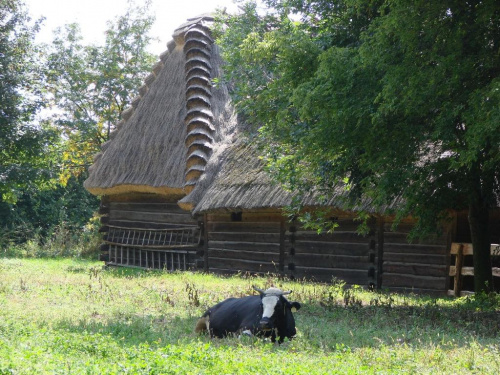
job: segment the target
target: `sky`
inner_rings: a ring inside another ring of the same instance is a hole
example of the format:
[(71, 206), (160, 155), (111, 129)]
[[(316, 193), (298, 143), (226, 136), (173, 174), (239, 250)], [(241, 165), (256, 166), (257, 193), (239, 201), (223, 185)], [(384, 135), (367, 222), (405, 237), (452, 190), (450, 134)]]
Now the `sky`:
[[(80, 24), (83, 37), (85, 42), (90, 43), (103, 44), (105, 37), (106, 21), (112, 20), (116, 17), (125, 13), (128, 5), (128, 0), (23, 0), (34, 20), (43, 16), (46, 17), (36, 41), (49, 43), (53, 38), (53, 30), (62, 25), (75, 22)], [(174, 30), (189, 18), (205, 13), (213, 11), (217, 8), (226, 8), (228, 12), (233, 13), (237, 11), (237, 5), (231, 0), (152, 0), (151, 10), (157, 19), (149, 35), (159, 38), (159, 42), (152, 44), (149, 49), (152, 53), (159, 55), (166, 50), (166, 44), (171, 40), (171, 36)], [(142, 4), (142, 0), (135, 0), (135, 4)]]

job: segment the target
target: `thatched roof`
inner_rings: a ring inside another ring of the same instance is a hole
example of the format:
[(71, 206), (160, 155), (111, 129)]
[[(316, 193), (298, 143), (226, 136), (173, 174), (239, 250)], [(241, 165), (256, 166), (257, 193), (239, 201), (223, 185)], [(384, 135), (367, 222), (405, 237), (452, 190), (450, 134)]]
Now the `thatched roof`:
[[(142, 88), (140, 97), (133, 101), (133, 107), (123, 113), (123, 120), (112, 134), (112, 139), (104, 145), (101, 153), (97, 155), (84, 186), (95, 195), (108, 195), (128, 193), (154, 193), (179, 199), (178, 203), (182, 208), (198, 213), (223, 209), (236, 210), (271, 208), (279, 209), (292, 203), (292, 195), (274, 182), (265, 170), (257, 146), (247, 138), (244, 123), (239, 121), (231, 102), (227, 86), (221, 81), (217, 86), (212, 86), (213, 79), (220, 76), (223, 64), (218, 46), (214, 44), (210, 35), (209, 24), (213, 19), (208, 16), (201, 16), (190, 20), (175, 31), (172, 41)], [(343, 194), (341, 190), (327, 205), (346, 206), (342, 199)], [(302, 203), (310, 207), (319, 204), (312, 192)]]
[(140, 91), (140, 96), (133, 101), (133, 106), (123, 112), (121, 121), (111, 136), (111, 140), (104, 144), (101, 152), (94, 158), (94, 163), (89, 170), (89, 177), (84, 184), (87, 190), (96, 195), (106, 195), (137, 192), (153, 193), (181, 197), (193, 189), (212, 153), (212, 143), (217, 142), (226, 132), (226, 118), (232, 116), (225, 113), (224, 93), (219, 89), (211, 87), (212, 78), (219, 76), (221, 62), (217, 47), (212, 48), (213, 43), (207, 24), (214, 20), (209, 16), (202, 16), (190, 20), (175, 31), (174, 40), (169, 43), (168, 50), (160, 56), (161, 61), (157, 63)]
[(272, 181), (270, 176), (264, 169), (264, 163), (258, 156), (257, 147), (246, 139), (240, 132), (239, 137), (217, 144), (215, 148), (217, 150), (207, 166), (207, 172), (193, 192), (179, 202), (181, 207), (194, 209), (194, 213), (224, 209), (232, 210), (266, 208), (279, 208), (291, 203), (291, 195), (285, 191), (278, 185)]

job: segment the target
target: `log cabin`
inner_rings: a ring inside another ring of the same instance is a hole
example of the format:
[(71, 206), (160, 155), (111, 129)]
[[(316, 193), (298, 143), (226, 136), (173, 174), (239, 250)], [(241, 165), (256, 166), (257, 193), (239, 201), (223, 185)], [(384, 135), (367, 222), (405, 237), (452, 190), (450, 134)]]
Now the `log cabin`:
[[(216, 85), (213, 79), (221, 77), (222, 60), (220, 50), (209, 32), (214, 18), (205, 15), (188, 20), (175, 31), (172, 40), (128, 109), (122, 113), (122, 118), (89, 169), (89, 176), (84, 185), (87, 190), (101, 198), (103, 244), (101, 248), (101, 259), (109, 265), (168, 270), (197, 270), (221, 273), (278, 274), (291, 278), (330, 282), (338, 279), (349, 285), (356, 284), (371, 288), (439, 294), (444, 293), (451, 287), (450, 269), (454, 260), (450, 251), (453, 242), (471, 242), (465, 215), (457, 212), (452, 222), (443, 227), (442, 235), (416, 243), (408, 243), (407, 236), (414, 223), (410, 217), (393, 230), (393, 218), (374, 212), (367, 235), (359, 235), (355, 212), (345, 209), (340, 195), (327, 203), (332, 218), (340, 226), (331, 234), (319, 234), (284, 216), (283, 208), (291, 204), (293, 196), (273, 181), (266, 171), (255, 144), (247, 134), (244, 122), (240, 120), (231, 103), (228, 88), (221, 79)], [(493, 241), (500, 242), (500, 211), (494, 211), (491, 220)], [(312, 195), (302, 205), (313, 211), (319, 206)], [(370, 212), (370, 206), (368, 202), (358, 209)]]

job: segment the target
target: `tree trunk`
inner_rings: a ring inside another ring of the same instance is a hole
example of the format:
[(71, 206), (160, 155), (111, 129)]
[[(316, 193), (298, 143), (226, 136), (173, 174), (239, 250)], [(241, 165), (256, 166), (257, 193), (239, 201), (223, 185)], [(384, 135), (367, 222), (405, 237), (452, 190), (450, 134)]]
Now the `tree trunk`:
[(479, 198), (470, 203), (468, 216), (473, 248), (474, 278), (474, 288), (476, 293), (493, 291), (493, 285), (492, 266), (490, 248), (491, 245), (489, 229), (489, 208), (487, 204)]

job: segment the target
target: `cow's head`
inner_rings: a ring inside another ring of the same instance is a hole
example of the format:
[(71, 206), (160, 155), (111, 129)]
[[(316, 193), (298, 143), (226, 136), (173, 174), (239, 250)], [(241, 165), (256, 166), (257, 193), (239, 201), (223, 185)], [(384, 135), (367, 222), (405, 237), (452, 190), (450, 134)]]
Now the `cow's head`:
[(270, 288), (264, 291), (264, 290), (254, 287), (261, 295), (262, 305), (263, 310), (261, 319), (259, 323), (259, 330), (266, 332), (276, 330), (281, 342), (283, 341), (285, 337), (291, 338), (296, 335), (295, 321), (292, 313), (296, 311), (302, 306), (297, 302), (290, 302), (284, 297), (292, 292), (290, 291), (284, 292), (277, 288)]

